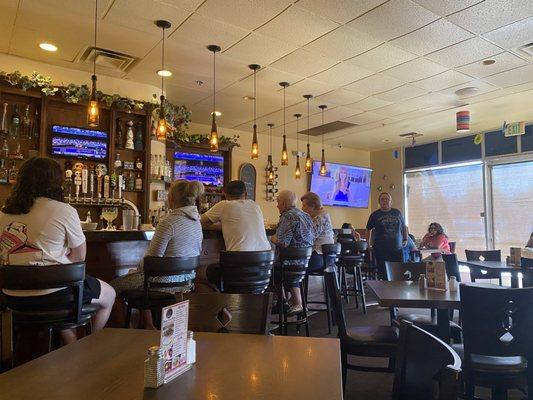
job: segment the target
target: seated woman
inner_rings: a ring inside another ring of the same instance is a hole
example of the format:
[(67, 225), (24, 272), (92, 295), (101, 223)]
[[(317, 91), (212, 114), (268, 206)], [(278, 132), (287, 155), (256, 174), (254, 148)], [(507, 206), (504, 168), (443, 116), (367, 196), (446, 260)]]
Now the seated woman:
[(442, 226), (436, 222), (432, 222), (428, 228), (428, 233), (422, 238), (421, 248), (426, 249), (441, 249), (445, 251), (445, 253), (450, 253), (450, 248), (447, 235), (445, 234)]
[[(0, 228), (2, 232), (0, 239), (0, 263), (12, 265), (41, 265), (64, 264), (83, 262), (86, 256), (86, 242), (77, 211), (68, 204), (63, 203), (63, 174), (60, 166), (56, 161), (46, 158), (34, 157), (27, 160), (21, 167), (15, 184), (0, 214)], [(86, 275), (83, 292), (83, 304), (93, 303), (100, 306), (95, 316), (93, 327), (95, 331), (104, 328), (110, 314), (115, 298), (115, 293), (112, 287), (99, 279)], [(3, 290), (4, 294), (13, 297), (25, 297), (32, 296), (53, 298), (63, 291), (72, 289), (55, 289), (24, 291)], [(77, 339), (75, 330), (62, 330), (61, 336), (65, 344), (71, 343)], [(13, 240), (15, 234), (17, 240)]]
[(324, 244), (334, 244), (334, 234), (330, 217), (328, 213), (324, 209), (320, 198), (316, 193), (308, 192), (301, 197), (302, 205), (302, 210), (310, 216), (313, 222), (314, 232), (313, 252), (309, 261), (307, 272), (313, 272), (318, 271), (324, 268), (324, 265), (321, 246)]
[(343, 223), (341, 227), (344, 230), (350, 230), (350, 233), (341, 233), (336, 237), (339, 239), (351, 239), (355, 241), (361, 241), (361, 237), (359, 233), (355, 230), (354, 226), (350, 223)]
[[(172, 211), (163, 219), (158, 224), (145, 256), (160, 257), (194, 257), (200, 255), (203, 237), (199, 214), (196, 205), (196, 201), (204, 192), (204, 185), (197, 181), (178, 180), (174, 182), (168, 190), (168, 201), (169, 207)], [(127, 274), (117, 278), (110, 282), (115, 289), (119, 298), (127, 290), (143, 290), (144, 275), (141, 262), (140, 268), (131, 270)], [(193, 288), (192, 282), (195, 277), (195, 272), (189, 274), (157, 278), (157, 282), (170, 283), (186, 283), (177, 287), (157, 288), (161, 291), (182, 292), (190, 292)], [(149, 310), (144, 316), (149, 328), (155, 328), (151, 322), (151, 314)]]

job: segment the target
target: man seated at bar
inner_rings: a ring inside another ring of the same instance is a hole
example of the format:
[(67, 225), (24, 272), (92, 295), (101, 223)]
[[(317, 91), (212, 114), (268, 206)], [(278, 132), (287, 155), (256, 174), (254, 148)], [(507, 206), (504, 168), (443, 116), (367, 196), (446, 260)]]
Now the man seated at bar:
[(313, 272), (321, 270), (324, 268), (324, 263), (322, 253), (322, 244), (334, 244), (334, 234), (330, 216), (323, 207), (320, 197), (315, 192), (308, 192), (301, 197), (302, 205), (302, 210), (309, 215), (312, 219), (315, 232), (314, 231), (315, 237), (313, 245), (313, 252), (309, 261), (308, 272)]
[[(65, 264), (84, 262), (86, 255), (86, 242), (77, 211), (69, 205), (63, 202), (63, 179), (61, 167), (56, 161), (46, 158), (34, 157), (29, 159), (21, 166), (16, 183), (7, 199), (0, 215), (0, 228), (2, 232), (0, 236), (0, 263), (7, 265), (42, 265)], [(115, 292), (110, 285), (86, 274), (83, 291), (83, 304), (95, 303), (100, 307), (94, 318), (93, 329), (97, 331), (103, 329), (109, 317), (115, 298)], [(46, 298), (51, 299), (64, 291), (71, 291), (67, 288), (40, 290), (3, 290), (5, 295), (13, 297), (34, 297), (38, 300)], [(62, 330), (61, 336), (65, 344), (72, 343), (77, 339), (75, 330)]]
[[(277, 200), (277, 207), (280, 213), (280, 221), (275, 235), (270, 239), (274, 244), (280, 247), (295, 247), (297, 248), (313, 246), (315, 237), (313, 223), (311, 217), (303, 211), (296, 208), (296, 197), (295, 193), (289, 190), (282, 190), (279, 194)], [(289, 288), (291, 295), (291, 305), (288, 311), (289, 314), (294, 314), (303, 311), (303, 303), (299, 286), (295, 285)], [(288, 265), (297, 265), (303, 263), (299, 260), (291, 260), (286, 262)]]
[[(207, 228), (218, 228), (222, 230), (226, 251), (262, 251), (271, 250), (271, 245), (267, 238), (264, 223), (264, 218), (260, 206), (253, 200), (247, 199), (246, 188), (244, 182), (239, 180), (235, 180), (228, 183), (224, 188), (224, 194), (227, 199), (217, 203), (201, 216), (202, 227)], [(218, 269), (218, 264), (208, 266), (206, 273), (208, 281), (216, 286), (220, 286), (220, 273)]]
[[(201, 251), (203, 236), (198, 210), (196, 204), (197, 199), (204, 193), (204, 185), (198, 181), (179, 180), (173, 182), (168, 192), (168, 201), (169, 207), (172, 211), (158, 223), (149, 247), (145, 256), (160, 257), (194, 257), (200, 255)], [(143, 288), (144, 282), (144, 275), (141, 264), (138, 269), (132, 270), (127, 274), (117, 278), (110, 282), (115, 289), (119, 298), (126, 290), (139, 290)], [(195, 277), (195, 272), (184, 275), (154, 278), (159, 282), (168, 283), (176, 283), (178, 287), (158, 288), (159, 291), (183, 292), (189, 292), (193, 289), (192, 282)], [(145, 314), (145, 328), (156, 329), (153, 323), (149, 309)]]

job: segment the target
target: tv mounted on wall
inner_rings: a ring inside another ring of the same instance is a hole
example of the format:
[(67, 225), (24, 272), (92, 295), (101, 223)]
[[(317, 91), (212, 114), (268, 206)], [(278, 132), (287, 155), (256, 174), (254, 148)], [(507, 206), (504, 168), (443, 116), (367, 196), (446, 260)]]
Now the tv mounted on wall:
[(108, 154), (108, 143), (107, 145), (108, 134), (102, 131), (58, 125), (52, 125), (51, 144), (51, 154), (57, 156), (81, 159), (103, 160), (107, 158)]
[(191, 152), (176, 151), (174, 154), (174, 179), (198, 180), (207, 186), (219, 188), (223, 187), (224, 183), (224, 156), (217, 154), (210, 154)]
[(344, 164), (326, 163), (327, 171), (326, 176), (319, 176), (320, 165), (320, 161), (314, 161), (311, 178), (310, 191), (317, 193), (322, 201), (323, 205), (330, 206), (336, 206), (360, 208), (368, 208), (371, 190), (371, 181), (372, 169)]

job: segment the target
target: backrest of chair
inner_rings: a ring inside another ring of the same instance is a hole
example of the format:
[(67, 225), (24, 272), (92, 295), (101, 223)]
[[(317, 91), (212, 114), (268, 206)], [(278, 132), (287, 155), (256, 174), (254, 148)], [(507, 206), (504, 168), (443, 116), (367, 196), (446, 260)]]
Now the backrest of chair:
[(256, 294), (201, 293), (189, 293), (185, 294), (176, 294), (177, 301), (185, 300), (189, 300), (189, 330), (203, 332), (261, 334), (268, 334), (269, 318), (271, 313), (272, 293)]
[(344, 242), (351, 242), (355, 241), (354, 235), (345, 233), (341, 233), (337, 235), (337, 240), (339, 243)]
[(366, 251), (368, 247), (368, 245), (366, 241), (338, 241), (341, 245), (341, 255), (356, 255)]
[[(400, 336), (397, 357), (395, 363), (395, 370), (392, 400), (428, 400), (432, 399), (447, 400), (457, 400), (457, 395), (461, 365), (461, 360), (452, 348), (439, 339), (409, 322), (403, 320), (400, 329)], [(438, 397), (434, 396), (435, 381), (438, 381)]]
[(236, 252), (220, 251), (220, 267), (222, 282), (222, 290), (227, 293), (263, 293), (267, 287), (269, 283), (275, 257), (275, 252), (270, 251), (255, 251)]
[(0, 372), (2, 372), (12, 368), (13, 364), (13, 337), (12, 316), (10, 310), (2, 310), (0, 313)]
[(346, 337), (346, 320), (342, 303), (341, 295), (339, 287), (339, 284), (337, 280), (337, 276), (334, 269), (327, 269), (324, 273), (324, 277), (327, 289), (328, 294), (338, 328), (338, 337), (342, 339)]
[(443, 262), (444, 260), (446, 272), (448, 277), (455, 276), (458, 282), (461, 282), (461, 278), (460, 273), (459, 266), (456, 254), (442, 254)]
[(144, 285), (145, 295), (147, 295), (149, 288), (166, 288), (175, 286), (178, 284), (170, 283), (165, 283), (151, 278), (177, 276), (189, 274), (196, 270), (199, 264), (199, 256), (191, 257), (158, 257), (146, 256), (143, 263), (144, 277)]
[(479, 261), (482, 256), (485, 261), (501, 261), (501, 250), (471, 250), (465, 249), (465, 253), (467, 261)]
[(279, 256), (280, 260), (284, 261), (304, 259), (310, 259), (312, 252), (312, 247), (299, 247), (301, 248), (293, 247), (286, 247), (284, 248), (280, 248), (279, 252)]
[(414, 281), (418, 281), (420, 274), (426, 274), (426, 266), (425, 262), (409, 263), (395, 262), (385, 261), (386, 279), (390, 281), (404, 281), (409, 280)]
[(456, 242), (454, 241), (450, 241), (449, 243), (448, 241), (450, 250), (451, 253), (455, 253), (456, 247)]
[(462, 320), (465, 354), (465, 363), (469, 362), (469, 353), (493, 356), (527, 356), (533, 352), (533, 343), (531, 339), (531, 333), (533, 329), (533, 314), (530, 309), (533, 302), (533, 288), (514, 289), (497, 286), (490, 287), (473, 284), (461, 284), (460, 289)]
[(339, 243), (334, 243), (332, 244), (323, 244), (321, 247), (322, 252), (324, 261), (324, 267), (327, 268), (333, 266), (337, 260), (337, 259), (341, 252), (341, 244)]

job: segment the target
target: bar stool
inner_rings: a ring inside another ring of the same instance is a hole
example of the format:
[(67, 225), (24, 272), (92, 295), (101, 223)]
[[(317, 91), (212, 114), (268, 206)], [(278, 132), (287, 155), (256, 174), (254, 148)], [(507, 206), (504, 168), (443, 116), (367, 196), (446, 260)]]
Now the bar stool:
[[(333, 244), (325, 244), (321, 246), (324, 266), (321, 270), (307, 273), (304, 280), (304, 286), (305, 300), (307, 304), (312, 304), (325, 305), (326, 309), (325, 310), (327, 314), (328, 334), (331, 334), (332, 318), (330, 300), (328, 294), (328, 288), (325, 282), (324, 276), (326, 268), (335, 266), (339, 255), (341, 252), (341, 247), (340, 243), (335, 243)], [(324, 301), (308, 301), (308, 292), (309, 276), (321, 276), (323, 279)], [(324, 308), (309, 308), (308, 311), (324, 311)]]
[(225, 293), (231, 293), (244, 294), (249, 293), (256, 294), (260, 294), (264, 293), (270, 281), (275, 255), (274, 251), (220, 251), (220, 258), (221, 280), (221, 291)]
[[(296, 325), (298, 330), (300, 325), (305, 325), (306, 334), (309, 338), (309, 330), (307, 310), (307, 306), (302, 286), (302, 282), (305, 276), (309, 260), (312, 253), (312, 247), (304, 247), (300, 248), (289, 247), (285, 248), (281, 248), (279, 252), (279, 271), (275, 271), (275, 277), (278, 281), (278, 303), (280, 304), (279, 311), (279, 331), (281, 335), (287, 335), (287, 329), (288, 325)], [(284, 284), (293, 285), (298, 284), (302, 295), (303, 309), (299, 314), (296, 321), (288, 321), (283, 309), (282, 302), (283, 296)], [(298, 263), (293, 265), (286, 262), (297, 261)]]
[[(178, 288), (189, 283), (188, 281), (184, 282), (162, 282), (156, 278), (169, 277), (177, 277), (192, 273), (198, 268), (199, 262), (199, 256), (193, 257), (154, 257), (148, 256), (144, 258), (143, 268), (144, 274), (144, 286), (142, 290), (137, 289), (125, 291), (123, 295), (123, 299), (127, 305), (127, 314), (125, 324), (125, 328), (129, 327), (131, 317), (132, 309), (146, 310), (151, 309), (161, 310), (162, 308), (175, 303), (174, 294)], [(160, 316), (156, 314), (152, 316), (158, 320)]]
[[(341, 242), (341, 248), (340, 263), (341, 267), (339, 271), (341, 287), (341, 292), (344, 296), (346, 302), (349, 303), (349, 296), (355, 296), (356, 306), (359, 309), (359, 295), (361, 298), (361, 302), (363, 311), (366, 315), (366, 301), (364, 289), (364, 285), (361, 268), (364, 262), (364, 253), (367, 248), (367, 242), (359, 241), (357, 242), (354, 241), (350, 242)], [(354, 276), (354, 283), (353, 288), (349, 288), (346, 277), (346, 273), (350, 274)]]

